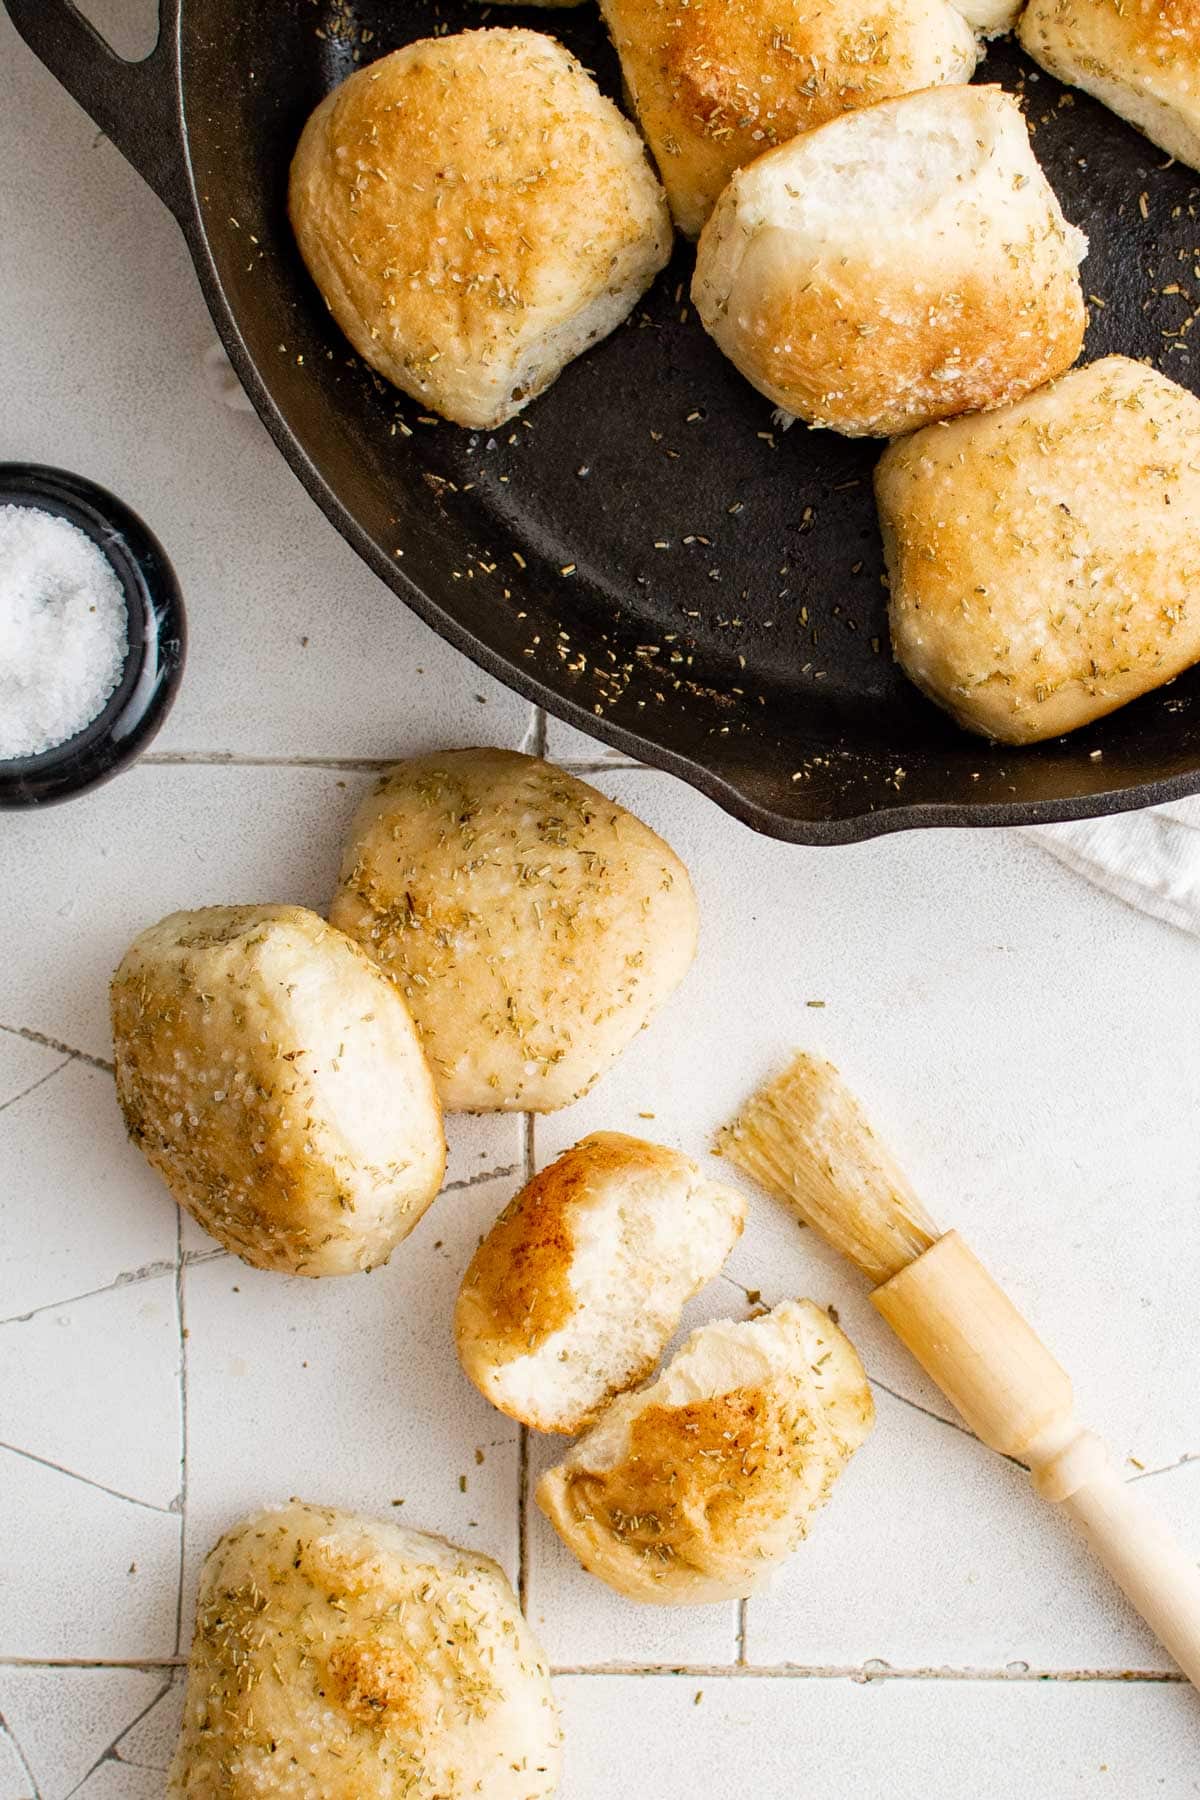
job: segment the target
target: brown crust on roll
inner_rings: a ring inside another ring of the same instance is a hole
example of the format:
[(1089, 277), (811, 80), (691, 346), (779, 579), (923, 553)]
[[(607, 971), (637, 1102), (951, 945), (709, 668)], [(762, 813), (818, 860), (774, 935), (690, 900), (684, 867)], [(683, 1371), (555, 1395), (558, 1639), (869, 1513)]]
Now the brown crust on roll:
[(580, 1431), (604, 1401), (648, 1375), (676, 1328), (684, 1304), (720, 1269), (742, 1230), (746, 1204), (740, 1194), (709, 1179), (695, 1162), (678, 1152), (625, 1134), (604, 1132), (586, 1137), (525, 1186), (479, 1245), (459, 1292), (454, 1338), (465, 1373), (495, 1407), (537, 1429), (565, 1432)]
[(1087, 91), (1144, 132), (1155, 143), (1182, 162), (1200, 169), (1200, 0), (1031, 0), (1018, 25), (1020, 40), (1027, 53), (1059, 79)]
[(696, 237), (731, 174), (766, 150), (847, 111), (943, 81), (966, 81), (974, 68), (978, 50), (969, 26), (944, 0), (792, 0), (601, 0), (602, 10), (620, 54), (626, 85), (659, 168), (679, 229)]
[(631, 1598), (669, 1606), (745, 1597), (757, 1589), (806, 1536), (812, 1515), (827, 1501), (842, 1469), (873, 1427), (874, 1409), (864, 1371), (851, 1342), (814, 1303), (800, 1300), (745, 1324), (717, 1323), (695, 1332), (653, 1386), (614, 1401), (594, 1427), (537, 1485), (537, 1502), (586, 1569)]
[(301, 252), (334, 317), (359, 354), (396, 386), (459, 424), (488, 429), (511, 417), (557, 376), (565, 362), (620, 324), (669, 255), (671, 236), (665, 202), (636, 131), (559, 42), (537, 32), (495, 28), (415, 42), (355, 73), (320, 104), (305, 128), (292, 168), (289, 210)]
[(1125, 357), (1109, 357), (1080, 369), (1007, 410), (935, 427), (893, 444), (878, 463), (876, 483), (890, 581), (892, 645), (908, 675), (966, 728), (1014, 745), (1038, 741), (1085, 725), (1177, 675), (1200, 655), (1200, 399), (1159, 373)]
[(568, 773), (539, 759), (500, 749), (469, 749), (411, 759), (390, 771), (356, 814), (329, 918), (358, 941), (395, 981), (415, 1017), (446, 1109), (550, 1111), (580, 1097), (682, 978), (695, 953), (698, 925), (695, 897), (684, 864), (652, 830), (617, 803)]
[(1017, 102), (997, 88), (946, 86), (907, 96), (833, 122), (766, 155), (734, 178), (701, 236), (693, 294), (705, 327), (751, 382), (785, 411), (848, 435), (895, 435), (961, 412), (999, 407), (1066, 370), (1080, 352), (1086, 320), (1077, 267), (1085, 242), (1067, 223), (1034, 156)]

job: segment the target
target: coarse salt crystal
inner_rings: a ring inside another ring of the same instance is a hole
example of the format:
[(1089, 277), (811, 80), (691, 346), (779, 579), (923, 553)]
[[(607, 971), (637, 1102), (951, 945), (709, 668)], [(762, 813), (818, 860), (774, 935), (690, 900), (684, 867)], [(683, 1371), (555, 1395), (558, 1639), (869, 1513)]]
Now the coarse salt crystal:
[(128, 651), (128, 617), (122, 584), (110, 561), (88, 535), (68, 521), (37, 507), (0, 505), (0, 760), (34, 756), (68, 741), (99, 715), (120, 681)]

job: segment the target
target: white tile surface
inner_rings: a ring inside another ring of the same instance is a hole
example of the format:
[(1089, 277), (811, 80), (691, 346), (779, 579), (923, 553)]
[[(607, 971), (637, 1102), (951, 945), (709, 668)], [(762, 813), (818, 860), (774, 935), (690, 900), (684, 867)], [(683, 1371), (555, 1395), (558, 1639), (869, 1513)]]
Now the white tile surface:
[(174, 1654), (181, 1527), (180, 1516), (126, 1500), (14, 1451), (0, 1449), (0, 1660), (117, 1662), (160, 1659)]
[[(961, 1431), (927, 1418), (883, 1393), (877, 1393), (877, 1428), (842, 1479), (808, 1541), (748, 1608), (746, 1654), (755, 1666), (858, 1666), (878, 1660), (896, 1668), (956, 1667), (1002, 1669), (1021, 1661), (1036, 1669), (1169, 1670), (1170, 1661), (1055, 1510), (1035, 1497), (1023, 1472), (990, 1453)], [(1154, 1502), (1183, 1539), (1200, 1545), (1200, 1463), (1153, 1482)]]
[[(147, 515), (177, 561), (191, 607), (192, 663), (157, 757), (82, 804), (4, 823), (0, 863), (0, 1239), (0, 1322), (0, 1369), (0, 1593), (0, 1800), (160, 1800), (182, 1697), (178, 1678), (161, 1698), (204, 1548), (246, 1508), (293, 1493), (387, 1512), (491, 1550), (525, 1583), (529, 1613), (559, 1668), (699, 1666), (701, 1675), (564, 1675), (569, 1800), (745, 1800), (768, 1791), (819, 1800), (1181, 1799), (1198, 1791), (1198, 1713), (1190, 1692), (1163, 1681), (958, 1679), (956, 1671), (1162, 1671), (1166, 1659), (1012, 1471), (945, 1422), (947, 1407), (888, 1338), (851, 1274), (769, 1202), (757, 1199), (746, 1236), (689, 1323), (802, 1291), (837, 1306), (879, 1384), (879, 1426), (798, 1557), (746, 1611), (657, 1611), (622, 1602), (577, 1569), (533, 1508), (520, 1544), (520, 1435), (465, 1384), (448, 1345), (452, 1295), (477, 1238), (523, 1178), (524, 1123), (508, 1118), (452, 1121), (449, 1190), (386, 1270), (364, 1280), (298, 1283), (250, 1273), (185, 1219), (125, 1140), (105, 1069), (108, 975), (135, 931), (175, 906), (282, 897), (321, 907), (330, 893), (346, 819), (369, 777), (341, 769), (256, 764), (376, 759), (451, 742), (531, 743), (532, 712), (443, 646), (360, 566), (304, 496), (254, 420), (219, 406), (200, 369), (212, 334), (176, 228), (119, 157), (27, 55), (0, 14), (0, 321), (7, 350), (0, 455), (56, 461), (108, 482)], [(716, 1125), (796, 1042), (828, 1052), (856, 1085), (936, 1213), (962, 1226), (1076, 1375), (1082, 1411), (1153, 1475), (1148, 1488), (1181, 1534), (1200, 1549), (1200, 1461), (1169, 1467), (1200, 1451), (1200, 1344), (1194, 1320), (1200, 946), (1094, 895), (1014, 835), (930, 833), (820, 854), (759, 841), (674, 781), (615, 762), (596, 741), (548, 721), (547, 744), (661, 828), (693, 867), (704, 916), (702, 955), (682, 991), (585, 1103), (534, 1128), (538, 1165), (594, 1127), (625, 1128), (702, 1154)], [(743, 1654), (751, 1668), (859, 1669), (877, 1661), (937, 1678), (876, 1681), (707, 1672)], [(91, 10), (121, 35), (144, 28), (152, 0), (91, 0)], [(176, 1495), (186, 1346), (186, 1556)], [(151, 1671), (10, 1666), (16, 1661), (162, 1664)], [(186, 1341), (173, 1314), (177, 1248), (185, 1253)], [(528, 1444), (530, 1480), (562, 1446)]]
[(4, 1669), (0, 1671), (0, 1716), (22, 1753), (42, 1800), (61, 1800), (86, 1789), (82, 1786), (94, 1768), (104, 1764), (132, 1719), (153, 1705), (168, 1681), (162, 1673), (133, 1670), (66, 1669), (51, 1671), (32, 1669)]
[[(5, 1247), (0, 1263), (0, 1319), (6, 1320), (108, 1286), (143, 1269), (173, 1263), (177, 1233), (175, 1207), (136, 1151), (127, 1144), (108, 1073), (0, 1033), (0, 1069), (7, 1073), (28, 1056), (56, 1073), (0, 1110), (0, 1229)], [(5, 994), (17, 983), (6, 979)]]
[(630, 1800), (643, 1794), (678, 1800), (701, 1794), (715, 1800), (745, 1800), (768, 1795), (834, 1800), (870, 1795), (893, 1800), (1180, 1800), (1200, 1792), (1200, 1719), (1193, 1694), (1180, 1686), (1006, 1682), (928, 1682), (666, 1677), (644, 1679), (586, 1676), (560, 1681), (568, 1752), (560, 1800)]
[(367, 1276), (311, 1281), (258, 1273), (229, 1258), (186, 1270), (188, 1449), (185, 1645), (190, 1631), (190, 1599), (203, 1557), (218, 1536), (247, 1512), (294, 1497), (387, 1515), (393, 1506), (404, 1524), (437, 1532), (496, 1557), (516, 1579), (518, 1429), (485, 1403), (457, 1368), (450, 1327), (454, 1295), (477, 1241), (512, 1192), (511, 1183), (493, 1182), (442, 1196), (386, 1267)]
[(0, 1440), (133, 1498), (167, 1509), (177, 1504), (180, 1491), (181, 1428), (179, 1375), (180, 1343), (173, 1268), (144, 1281), (136, 1281), (0, 1327)]

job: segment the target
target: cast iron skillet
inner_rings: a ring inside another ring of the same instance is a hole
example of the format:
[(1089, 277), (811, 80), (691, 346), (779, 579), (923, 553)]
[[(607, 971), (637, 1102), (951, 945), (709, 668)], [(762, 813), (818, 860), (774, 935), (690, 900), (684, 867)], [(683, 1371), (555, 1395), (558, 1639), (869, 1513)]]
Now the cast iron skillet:
[[(286, 169), (305, 117), (324, 92), (356, 66), (410, 38), (481, 23), (481, 8), (459, 0), (162, 0), (160, 44), (139, 66), (115, 57), (67, 0), (4, 0), (20, 32), (171, 208), (185, 232), (217, 327), (252, 399), (291, 466), (340, 531), (392, 588), (442, 635), (515, 689), (627, 754), (677, 772), (756, 829), (802, 844), (836, 844), (912, 826), (1027, 823), (1088, 816), (1180, 797), (1200, 789), (1200, 670), (1071, 738), (1016, 752), (963, 735), (911, 689), (890, 660), (870, 473), (879, 448), (821, 432), (773, 432), (770, 410), (709, 344), (686, 305), (691, 255), (683, 246), (630, 324), (573, 366), (516, 424), (489, 437), (433, 421), (369, 373), (348, 350), (303, 272), (285, 220)], [(991, 47), (983, 74), (1024, 92), (1037, 150), (1070, 216), (1091, 238), (1083, 285), (1095, 297), (1086, 356), (1122, 350), (1200, 388), (1200, 331), (1193, 350), (1187, 323), (1200, 300), (1200, 180), (1089, 100), (1061, 89), (1006, 43)], [(593, 6), (571, 11), (506, 8), (488, 20), (553, 30), (616, 92), (616, 67)]]

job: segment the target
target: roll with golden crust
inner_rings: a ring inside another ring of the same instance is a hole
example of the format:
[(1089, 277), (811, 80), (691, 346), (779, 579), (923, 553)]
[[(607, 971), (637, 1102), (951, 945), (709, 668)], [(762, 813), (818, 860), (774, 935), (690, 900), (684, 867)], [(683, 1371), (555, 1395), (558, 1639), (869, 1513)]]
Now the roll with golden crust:
[(535, 1492), (539, 1505), (584, 1567), (623, 1595), (651, 1603), (686, 1605), (745, 1597), (758, 1589), (807, 1534), (812, 1515), (826, 1502), (841, 1471), (872, 1428), (874, 1413), (869, 1386), (854, 1347), (829, 1317), (811, 1302), (788, 1302), (750, 1323), (715, 1323), (693, 1333), (656, 1383), (615, 1400), (560, 1464), (544, 1473)]
[(1024, 49), (1057, 79), (1082, 89), (1144, 132), (1151, 141), (1182, 162), (1200, 169), (1200, 0), (1032, 0), (1020, 19), (1019, 36)]
[(979, 52), (971, 28), (948, 0), (601, 0), (602, 10), (618, 50), (629, 95), (660, 170), (676, 223), (687, 236), (697, 236), (732, 174), (768, 150), (847, 111), (941, 82), (970, 80)]
[(289, 212), (302, 254), (335, 319), (360, 355), (403, 391), (461, 425), (490, 429), (512, 417), (554, 380), (568, 362), (620, 324), (670, 254), (671, 232), (665, 201), (636, 131), (559, 42), (529, 30), (488, 29), (415, 42), (354, 74), (320, 104), (305, 128), (292, 168)]
[(663, 840), (625, 809), (583, 782), (542, 760), (497, 748), (442, 752), (400, 764), (384, 778), (356, 814), (329, 917), (367, 950), (397, 985), (415, 1017), (444, 1104), (449, 1111), (554, 1110), (585, 1092), (680, 981), (695, 955), (698, 912), (687, 870)]
[(251, 1516), (224, 1536), (206, 1559), (200, 1585), (180, 1739), (168, 1782), (168, 1800), (361, 1800), (547, 1800), (558, 1784), (561, 1736), (545, 1661), (497, 1564), (442, 1539), (353, 1514), (295, 1502)]
[(734, 176), (702, 234), (692, 291), (701, 319), (720, 347), (755, 386), (788, 413), (848, 435), (894, 435), (964, 411), (993, 408), (1032, 390), (1070, 366), (1080, 351), (1086, 319), (1078, 271), (1087, 241), (1066, 219), (1033, 154), (1019, 106), (999, 88), (955, 85), (929, 89), (847, 115), (770, 152)]
[(226, 1247), (257, 1267), (310, 1276), (348, 1273), (380, 1265), (415, 1225), (441, 1188), (446, 1147), (437, 1093), (411, 1017), (400, 996), (358, 945), (313, 913), (295, 906), (215, 907), (171, 915), (139, 936), (115, 972), (111, 992), (117, 1094), (131, 1136), (166, 1182), (176, 1200)]
[(676, 1151), (622, 1134), (604, 1132), (585, 1138), (525, 1186), (482, 1241), (464, 1278), (456, 1306), (455, 1329), (459, 1357), (469, 1378), (498, 1409), (536, 1429), (573, 1434), (583, 1428), (602, 1403), (649, 1374), (677, 1327), (684, 1304), (718, 1274), (743, 1229), (747, 1203), (740, 1194), (707, 1178), (696, 1163)]
[(953, 421), (901, 440), (886, 451), (877, 468), (876, 484), (890, 584), (891, 628), (894, 651), (911, 679), (969, 730), (1012, 744), (1030, 743), (1080, 727), (1174, 677), (1200, 658), (1200, 399), (1152, 369), (1123, 357), (1107, 357), (1000, 412)]

